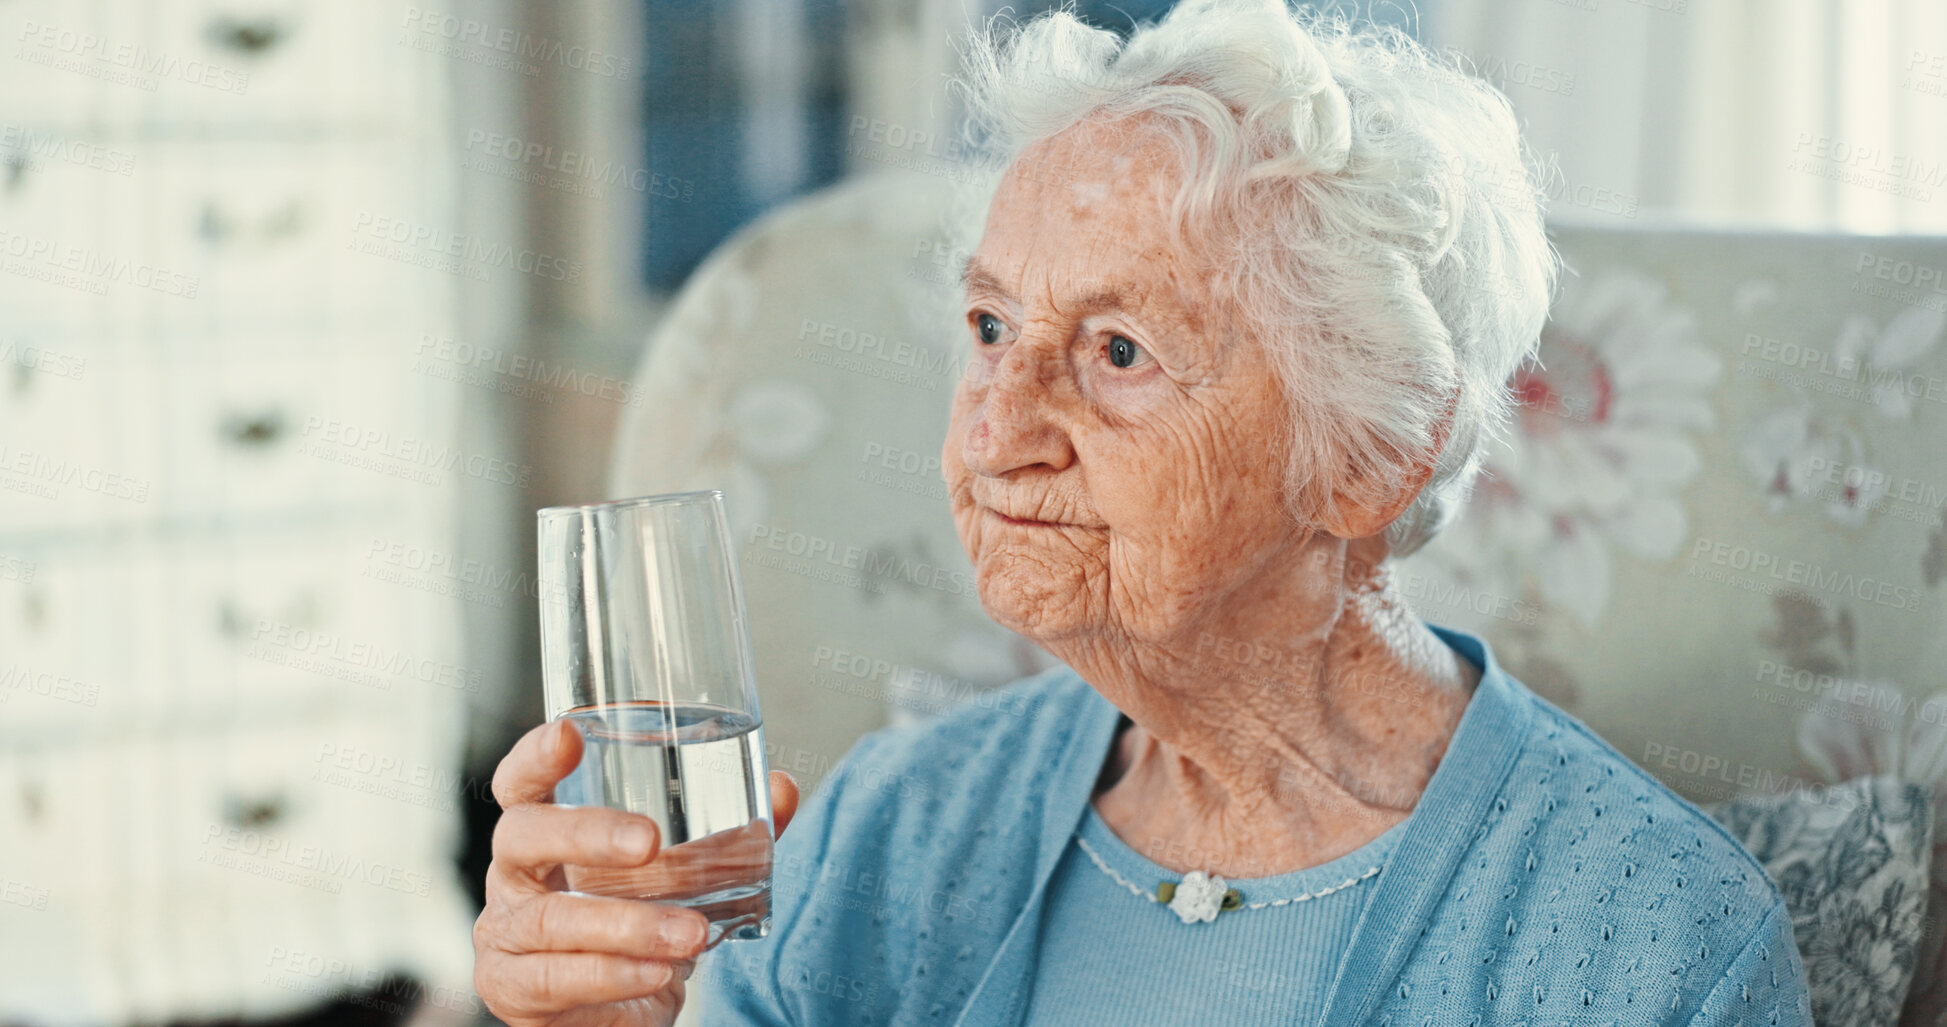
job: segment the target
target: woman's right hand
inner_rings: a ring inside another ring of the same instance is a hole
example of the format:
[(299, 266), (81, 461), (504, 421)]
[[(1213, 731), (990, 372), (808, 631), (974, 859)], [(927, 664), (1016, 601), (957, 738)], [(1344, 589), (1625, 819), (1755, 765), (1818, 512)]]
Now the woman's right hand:
[[(661, 845), (657, 824), (647, 816), (601, 807), (558, 807), (550, 802), (553, 786), (572, 771), (581, 758), (582, 736), (564, 721), (550, 721), (524, 734), (498, 766), (491, 786), (503, 813), (494, 831), (484, 910), (475, 924), (475, 989), (492, 1013), (511, 1026), (636, 1025), (663, 1027), (672, 1024), (685, 999), (685, 983), (705, 946), (706, 922), (701, 913), (672, 904), (568, 893), (562, 865), (623, 868), (640, 866), (654, 859)], [(799, 792), (789, 775), (773, 771), (769, 780), (776, 833), (780, 835), (796, 810)]]

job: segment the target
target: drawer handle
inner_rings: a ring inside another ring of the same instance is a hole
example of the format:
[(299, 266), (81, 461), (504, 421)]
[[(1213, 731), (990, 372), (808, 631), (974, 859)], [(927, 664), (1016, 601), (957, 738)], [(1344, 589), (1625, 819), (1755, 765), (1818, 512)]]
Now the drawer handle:
[(243, 216), (224, 212), (215, 200), (205, 201), (199, 221), (198, 234), (212, 244), (227, 244), (252, 238), (259, 243), (273, 243), (299, 234), (305, 227), (304, 204), (294, 197), (278, 208), (254, 219), (254, 223), (247, 223)]
[(241, 446), (266, 446), (275, 442), (284, 434), (285, 422), (283, 410), (274, 408), (264, 412), (250, 415), (232, 414), (225, 418), (221, 431), (226, 438)]
[(283, 818), (287, 804), (283, 795), (273, 793), (262, 797), (246, 798), (233, 794), (226, 796), (224, 820), (240, 828), (249, 829), (263, 828), (274, 824)]
[(214, 18), (208, 28), (208, 35), (216, 44), (243, 54), (260, 55), (278, 45), (288, 35), (281, 23), (275, 18), (243, 19), (225, 15)]
[(322, 624), (321, 603), (314, 589), (306, 587), (277, 610), (264, 612), (261, 616), (253, 616), (235, 596), (225, 596), (218, 601), (216, 630), (222, 636), (240, 644), (259, 625), (267, 622), (315, 632), (319, 631)]

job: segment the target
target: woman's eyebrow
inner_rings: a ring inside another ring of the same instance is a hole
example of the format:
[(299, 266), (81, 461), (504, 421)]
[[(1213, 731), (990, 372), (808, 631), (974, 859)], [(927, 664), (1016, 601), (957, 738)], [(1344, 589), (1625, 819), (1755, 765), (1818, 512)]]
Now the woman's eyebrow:
[(1102, 310), (1131, 311), (1142, 308), (1142, 303), (1130, 304), (1125, 299), (1135, 291), (1131, 288), (1113, 285), (1099, 287), (1075, 300), (1076, 307), (1082, 310), (1091, 311)]
[(967, 291), (982, 290), (1005, 296), (1011, 295), (997, 276), (975, 258), (970, 257), (960, 276), (962, 287)]
[[(1128, 310), (1133, 309), (1126, 299), (1134, 290), (1130, 287), (1111, 284), (1099, 287), (1075, 300), (1075, 307), (1086, 310)], [(999, 277), (975, 258), (970, 257), (960, 276), (965, 291), (987, 291), (1002, 296), (1012, 296), (1011, 292), (1003, 285)], [(1140, 308), (1143, 304), (1137, 303), (1134, 308)]]

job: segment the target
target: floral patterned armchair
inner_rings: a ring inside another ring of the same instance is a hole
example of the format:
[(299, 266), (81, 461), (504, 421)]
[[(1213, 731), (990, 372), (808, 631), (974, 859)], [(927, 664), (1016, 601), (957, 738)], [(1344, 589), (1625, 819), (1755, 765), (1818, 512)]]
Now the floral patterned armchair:
[[(1513, 673), (1736, 831), (1805, 904), (1799, 939), (1815, 975), (1856, 982), (1814, 996), (1821, 1023), (1893, 1023), (1947, 1023), (1947, 857), (1927, 858), (1947, 770), (1947, 346), (1947, 240), (1559, 226), (1552, 231), (1569, 268), (1537, 363), (1516, 378), (1521, 414), (1459, 520), (1398, 572), (1423, 617), (1484, 634)], [(863, 731), (929, 713), (1050, 664), (1044, 652), (986, 620), (949, 518), (937, 462), (957, 366), (956, 272), (967, 251), (943, 229), (949, 183), (904, 171), (861, 177), (777, 211), (720, 247), (678, 297), (647, 347), (636, 383), (650, 395), (624, 422), (611, 477), (612, 495), (722, 487), (739, 536), (773, 765), (813, 785)]]

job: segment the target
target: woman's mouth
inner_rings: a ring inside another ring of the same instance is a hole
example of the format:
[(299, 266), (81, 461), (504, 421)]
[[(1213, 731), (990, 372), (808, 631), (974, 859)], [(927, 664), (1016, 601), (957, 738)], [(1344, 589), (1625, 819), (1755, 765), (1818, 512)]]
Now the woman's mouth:
[(1034, 526), (1053, 527), (1060, 525), (1056, 522), (1052, 522), (1012, 517), (992, 508), (987, 508), (988, 512), (1005, 523), (1021, 526)]

